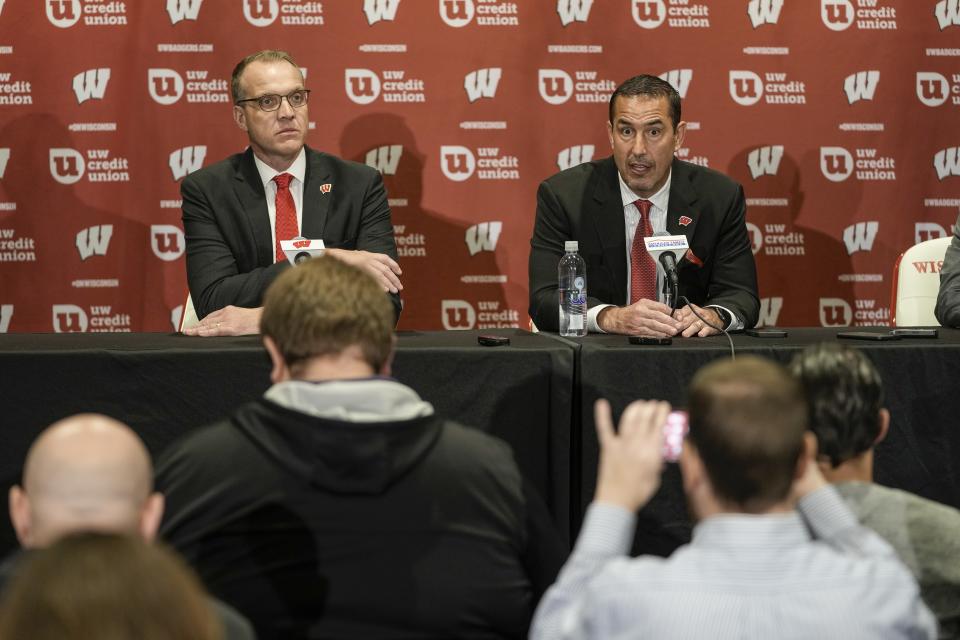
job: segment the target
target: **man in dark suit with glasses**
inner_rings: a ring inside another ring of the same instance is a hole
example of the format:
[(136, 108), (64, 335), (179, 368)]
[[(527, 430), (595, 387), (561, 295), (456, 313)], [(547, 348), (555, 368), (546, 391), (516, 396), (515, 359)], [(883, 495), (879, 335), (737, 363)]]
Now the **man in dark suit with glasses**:
[(184, 332), (202, 336), (258, 333), (263, 292), (282, 270), (290, 267), (279, 242), (299, 237), (324, 241), (328, 254), (369, 272), (392, 298), (396, 317), (400, 311), (401, 270), (396, 261), (397, 253), (386, 192), (379, 171), (307, 147), (309, 89), (305, 89), (302, 71), (286, 51), (264, 50), (242, 59), (232, 71), (233, 120), (249, 137), (247, 150), (189, 175), (181, 182), (182, 217), (185, 234), (188, 284), (200, 324)]

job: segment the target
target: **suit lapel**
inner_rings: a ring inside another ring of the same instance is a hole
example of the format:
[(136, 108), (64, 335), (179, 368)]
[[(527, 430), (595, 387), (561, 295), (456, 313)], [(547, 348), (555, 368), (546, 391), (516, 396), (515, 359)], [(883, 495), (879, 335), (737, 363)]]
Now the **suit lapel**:
[(591, 199), (587, 200), (585, 213), (588, 219), (592, 221), (599, 237), (605, 261), (609, 267), (610, 275), (615, 283), (618, 299), (626, 299), (626, 273), (627, 269), (626, 254), (625, 226), (622, 199), (620, 195), (616, 166), (611, 157), (599, 162), (598, 178)]
[(264, 190), (260, 175), (254, 162), (252, 149), (248, 148), (241, 158), (235, 176), (234, 190), (246, 216), (249, 226), (253, 232), (257, 253), (256, 260), (258, 265), (273, 264), (275, 257), (274, 248), (271, 244), (272, 236)]
[(675, 158), (672, 165), (672, 173), (666, 225), (667, 231), (672, 235), (685, 235), (691, 244), (699, 219), (699, 213), (694, 207), (699, 197), (690, 180), (689, 167)]
[(303, 209), (301, 236), (310, 239), (322, 239), (324, 233), (330, 202), (335, 195), (335, 190), (331, 189), (326, 193), (321, 192), (321, 186), (331, 183), (331, 171), (323, 153), (316, 152), (306, 147), (307, 160), (303, 198)]

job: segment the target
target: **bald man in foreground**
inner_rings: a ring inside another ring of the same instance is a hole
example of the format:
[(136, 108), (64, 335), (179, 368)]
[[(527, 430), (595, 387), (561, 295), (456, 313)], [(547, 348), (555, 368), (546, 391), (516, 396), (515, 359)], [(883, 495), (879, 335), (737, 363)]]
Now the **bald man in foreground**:
[[(153, 542), (163, 513), (164, 497), (153, 490), (153, 471), (149, 453), (140, 438), (127, 426), (109, 417), (95, 414), (80, 414), (57, 422), (44, 430), (31, 446), (24, 465), (22, 484), (11, 487), (9, 494), (10, 515), (18, 540), (26, 550), (46, 547), (65, 535), (80, 531), (97, 531), (135, 535)], [(228, 606), (212, 599), (211, 604), (222, 623), (226, 640), (256, 638), (249, 622)], [(0, 564), (0, 589), (14, 574), (25, 553), (19, 550)]]
[(152, 466), (148, 452), (138, 436), (125, 425), (105, 416), (86, 414), (63, 419), (46, 429), (31, 446), (24, 465), (22, 486), (11, 487), (9, 498), (11, 519), (20, 543), (26, 548), (44, 547), (66, 534), (79, 530), (90, 530), (136, 534), (149, 541), (153, 540), (162, 515), (164, 502), (162, 495), (152, 492)]

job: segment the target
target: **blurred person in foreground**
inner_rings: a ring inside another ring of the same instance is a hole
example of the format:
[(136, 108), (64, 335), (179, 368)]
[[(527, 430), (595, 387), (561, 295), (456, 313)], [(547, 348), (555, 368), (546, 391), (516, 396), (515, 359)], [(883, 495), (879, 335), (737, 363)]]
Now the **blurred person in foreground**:
[(196, 576), (175, 554), (160, 546), (153, 546), (139, 538), (118, 534), (87, 532), (70, 534), (31, 556), (4, 592), (0, 606), (0, 638), (42, 640), (86, 639), (109, 640), (220, 640), (225, 637)]
[(598, 401), (595, 412), (601, 450), (596, 493), (572, 555), (537, 610), (530, 637), (538, 639), (647, 637), (728, 638), (935, 638), (937, 623), (921, 601), (915, 581), (887, 543), (859, 523), (833, 488), (827, 484), (817, 466), (815, 438), (807, 432), (807, 410), (800, 386), (782, 366), (752, 356), (710, 363), (695, 375), (689, 389), (689, 432), (679, 459), (686, 498), (697, 522), (691, 542), (666, 558), (647, 556), (627, 558), (638, 511), (659, 487), (662, 458), (663, 429), (670, 407), (666, 402), (634, 402), (626, 408), (615, 433), (608, 402)]
[(839, 344), (824, 343), (808, 347), (794, 357), (789, 367), (804, 387), (809, 407), (811, 429), (819, 441), (818, 464), (825, 478), (833, 484), (863, 525), (875, 531), (889, 543), (918, 580), (924, 600), (938, 618), (941, 638), (960, 638), (960, 511), (907, 492), (873, 483), (874, 449), (888, 434), (891, 414), (883, 406), (883, 388), (881, 376), (868, 357), (859, 351)]
[(168, 501), (161, 535), (190, 561), (213, 592), (249, 615), (261, 638), (525, 638), (534, 605), (561, 565), (564, 554), (541, 501), (528, 490), (506, 443), (442, 418), (412, 389), (389, 377), (394, 344), (392, 308), (376, 282), (353, 266), (325, 256), (310, 260), (281, 274), (266, 293), (261, 324), (264, 345), (272, 363), (271, 386), (263, 397), (240, 407), (229, 419), (199, 430), (171, 446), (158, 461), (157, 480)]
[(308, 106), (310, 94), (300, 68), (286, 51), (264, 50), (247, 56), (234, 67), (231, 83), (234, 124), (246, 133), (250, 144), (245, 151), (187, 175), (181, 185), (183, 227), (185, 232), (187, 279), (200, 324), (184, 333), (203, 336), (230, 335), (258, 333), (263, 296), (270, 283), (290, 266), (279, 243), (299, 237), (325, 241), (326, 253), (360, 268), (373, 277), (392, 302), (396, 323), (401, 307), (399, 292), (402, 287), (389, 205), (381, 176), (376, 169), (306, 147), (309, 126)]
[[(24, 465), (22, 484), (13, 486), (9, 492), (10, 517), (18, 539), (24, 550), (15, 552), (0, 564), (0, 589), (15, 576), (34, 550), (45, 548), (66, 535), (84, 531), (109, 532), (139, 537), (150, 543), (155, 539), (164, 508), (164, 497), (153, 490), (153, 471), (149, 453), (140, 438), (127, 426), (109, 417), (95, 414), (78, 414), (54, 423), (42, 432), (30, 447)], [(256, 637), (250, 625), (238, 612), (211, 598), (208, 603), (223, 625), (225, 640), (248, 640)]]

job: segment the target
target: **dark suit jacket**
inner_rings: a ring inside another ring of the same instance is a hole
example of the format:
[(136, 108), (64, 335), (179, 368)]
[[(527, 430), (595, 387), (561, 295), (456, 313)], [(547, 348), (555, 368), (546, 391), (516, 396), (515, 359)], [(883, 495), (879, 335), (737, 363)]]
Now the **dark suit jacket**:
[(946, 251), (940, 275), (940, 286), (935, 308), (935, 316), (942, 326), (953, 327), (960, 327), (960, 215), (954, 227), (952, 240)]
[[(564, 252), (564, 240), (578, 240), (580, 253), (587, 263), (588, 307), (603, 303), (623, 306), (627, 298), (627, 259), (623, 209), (615, 162), (610, 157), (567, 169), (542, 182), (538, 191), (536, 217), (529, 260), (530, 316), (541, 330), (558, 331), (557, 265)], [(667, 231), (673, 235), (686, 234), (691, 251), (700, 261), (683, 259), (678, 262), (679, 295), (698, 305), (713, 304), (723, 306), (737, 315), (748, 329), (756, 324), (759, 312), (756, 267), (745, 223), (745, 202), (742, 187), (716, 171), (674, 159), (667, 216)], [(692, 219), (684, 227), (679, 223), (682, 215)]]
[[(183, 226), (185, 231), (187, 277), (195, 308), (200, 318), (228, 305), (251, 308), (260, 306), (267, 286), (290, 264), (285, 261), (276, 264), (264, 187), (254, 162), (252, 149), (188, 175), (181, 184)], [(322, 239), (326, 247), (382, 253), (396, 259), (397, 255), (386, 192), (379, 172), (365, 165), (340, 159), (307, 147), (301, 235), (309, 239)], [(400, 309), (399, 295), (391, 297), (398, 317)], [(322, 193), (320, 187), (325, 184), (332, 185), (328, 193)]]

